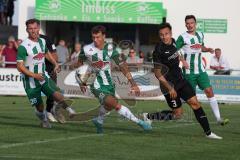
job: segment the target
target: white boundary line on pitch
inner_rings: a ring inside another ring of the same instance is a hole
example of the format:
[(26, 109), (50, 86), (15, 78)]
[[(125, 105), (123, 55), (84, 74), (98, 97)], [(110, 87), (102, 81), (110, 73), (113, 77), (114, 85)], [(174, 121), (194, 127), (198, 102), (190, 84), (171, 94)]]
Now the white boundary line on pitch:
[(52, 142), (64, 141), (71, 140), (79, 139), (83, 138), (94, 137), (100, 137), (106, 135), (121, 134), (123, 134), (123, 132), (114, 132), (116, 133), (108, 134), (90, 134), (77, 136), (71, 137), (65, 137), (61, 138), (51, 139), (42, 140), (25, 142), (21, 143), (17, 143), (2, 145), (1, 144), (0, 149), (6, 149), (15, 147), (24, 146), (36, 144), (40, 144)]
[[(52, 139), (48, 139), (40, 141), (41, 140), (37, 141), (32, 141), (20, 143), (16, 143), (3, 145), (0, 146), (0, 149), (6, 149), (20, 146), (24, 146), (36, 144), (40, 144), (52, 142), (64, 141), (71, 140), (79, 139), (83, 138), (94, 137), (99, 137), (107, 135), (124, 134), (128, 134), (124, 132), (113, 132), (115, 133), (105, 134), (90, 134), (77, 136), (71, 137), (60, 138)], [(153, 127), (156, 128), (164, 128), (166, 129), (171, 128), (175, 128), (186, 126), (195, 125), (199, 123), (195, 122), (192, 122), (194, 123), (187, 123), (185, 124), (181, 123), (171, 126)], [(210, 122), (211, 125), (214, 122)], [(1, 158), (1, 154), (0, 156)]]

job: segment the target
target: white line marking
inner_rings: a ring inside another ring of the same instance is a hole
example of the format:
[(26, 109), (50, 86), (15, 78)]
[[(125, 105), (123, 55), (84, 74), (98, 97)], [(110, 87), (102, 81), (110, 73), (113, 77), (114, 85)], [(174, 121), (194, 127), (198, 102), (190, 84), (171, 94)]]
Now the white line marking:
[[(0, 149), (6, 149), (20, 146), (24, 146), (36, 144), (40, 144), (52, 142), (57, 142), (62, 141), (73, 140), (82, 138), (95, 137), (99, 137), (108, 135), (121, 134), (126, 134), (128, 133), (120, 132), (113, 132), (115, 133), (107, 134), (93, 134), (83, 135), (72, 137), (68, 137), (53, 139), (48, 139), (40, 141), (32, 141), (20, 143), (16, 143), (3, 145), (0, 146)], [(191, 122), (193, 123), (181, 123), (171, 126), (164, 126), (156, 127), (156, 126), (153, 128), (176, 128), (186, 126), (195, 125), (200, 123), (195, 122)], [(214, 122), (210, 122), (211, 125)]]
[[(1, 144), (0, 149), (6, 149), (15, 147), (24, 146), (35, 144), (40, 144), (52, 142), (65, 141), (69, 140), (73, 140), (82, 138), (95, 137), (100, 137), (106, 135), (110, 135), (108, 134), (90, 134), (86, 135), (83, 135), (71, 137), (58, 138), (54, 139), (50, 139), (34, 141), (25, 142), (21, 143), (17, 143), (2, 145)], [(111, 133), (114, 134), (123, 134), (123, 132), (114, 132), (116, 133)]]

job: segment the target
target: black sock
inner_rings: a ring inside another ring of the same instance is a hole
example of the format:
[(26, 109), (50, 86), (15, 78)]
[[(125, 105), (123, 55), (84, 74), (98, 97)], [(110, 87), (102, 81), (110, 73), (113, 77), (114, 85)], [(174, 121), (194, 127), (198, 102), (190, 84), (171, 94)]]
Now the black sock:
[(164, 110), (160, 112), (150, 113), (147, 115), (148, 119), (155, 120), (172, 120), (173, 118), (173, 112), (170, 110)]
[(204, 131), (206, 135), (210, 135), (211, 134), (211, 130), (210, 129), (208, 120), (203, 109), (202, 108), (201, 106), (199, 109), (195, 110), (193, 110), (196, 118), (197, 120), (200, 124)]
[(46, 101), (46, 110), (47, 112), (51, 112), (52, 107), (53, 109), (54, 101), (52, 96), (50, 97), (48, 97)]

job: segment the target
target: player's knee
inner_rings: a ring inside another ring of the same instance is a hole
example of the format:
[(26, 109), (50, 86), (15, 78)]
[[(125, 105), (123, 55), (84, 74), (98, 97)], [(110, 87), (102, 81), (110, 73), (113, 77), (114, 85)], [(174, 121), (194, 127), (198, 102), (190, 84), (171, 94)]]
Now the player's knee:
[(199, 101), (198, 101), (196, 96), (195, 96), (191, 98), (186, 102), (190, 105), (190, 107), (193, 109), (197, 109), (201, 106), (200, 105)]
[(35, 106), (36, 110), (40, 112), (43, 112), (44, 110), (44, 105), (42, 104), (38, 104), (40, 105)]
[(57, 91), (53, 93), (53, 97), (56, 102), (60, 102), (64, 100), (64, 96), (59, 92)]
[(190, 105), (193, 109), (197, 109), (200, 108), (200, 103), (196, 100), (192, 100), (194, 101), (191, 101)]
[(204, 91), (207, 97), (210, 98), (214, 96), (213, 92), (212, 87), (208, 87), (210, 88), (206, 88)]
[(107, 96), (104, 101), (105, 106), (107, 110), (117, 109), (118, 105), (118, 103), (116, 99), (117, 98), (115, 98), (112, 96)]

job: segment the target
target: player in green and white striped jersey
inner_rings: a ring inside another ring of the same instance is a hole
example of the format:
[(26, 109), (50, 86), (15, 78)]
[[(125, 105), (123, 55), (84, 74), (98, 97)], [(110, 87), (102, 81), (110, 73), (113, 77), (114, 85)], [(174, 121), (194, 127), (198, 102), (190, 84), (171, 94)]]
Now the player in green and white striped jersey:
[[(83, 49), (79, 56), (79, 65), (83, 65), (83, 61), (86, 61), (91, 67), (92, 72), (96, 72), (96, 78), (90, 86), (91, 91), (99, 101), (101, 105), (99, 109), (99, 113), (98, 117), (94, 118), (93, 122), (97, 128), (97, 133), (102, 133), (103, 131), (102, 127), (103, 123), (104, 117), (108, 111), (114, 109), (122, 116), (136, 123), (140, 126), (145, 130), (150, 130), (152, 129), (151, 125), (141, 120), (134, 116), (128, 108), (120, 104), (117, 100), (115, 96), (115, 87), (113, 81), (111, 77), (111, 70), (110, 66), (111, 64), (111, 60), (115, 61), (115, 62), (120, 68), (122, 72), (127, 78), (131, 85), (133, 91), (135, 91), (136, 95), (139, 95), (140, 91), (133, 79), (130, 72), (128, 70), (126, 63), (124, 59), (121, 55), (119, 50), (111, 44), (105, 43), (105, 34), (106, 30), (104, 26), (99, 25), (92, 28), (92, 37), (93, 43), (90, 44), (83, 47)], [(86, 85), (79, 83), (82, 92), (86, 92)]]
[(45, 71), (45, 57), (55, 66), (54, 70), (59, 73), (60, 69), (59, 66), (48, 51), (45, 40), (43, 38), (39, 38), (40, 22), (36, 19), (30, 19), (26, 21), (27, 31), (29, 36), (21, 44), (18, 49), (17, 60), (17, 69), (22, 73), (24, 88), (29, 99), (31, 103), (35, 108), (36, 114), (41, 121), (41, 126), (45, 128), (52, 128), (48, 121), (46, 114), (41, 96), (41, 91), (47, 96), (53, 96), (58, 103), (65, 107), (70, 114), (74, 114), (74, 111), (65, 103), (63, 95), (60, 93), (58, 88), (54, 82), (50, 79), (48, 75)]
[(179, 36), (176, 42), (177, 48), (182, 50), (184, 55), (184, 59), (182, 59), (183, 65), (183, 73), (185, 77), (190, 83), (196, 91), (196, 86), (199, 86), (200, 89), (204, 91), (209, 100), (211, 108), (218, 123), (222, 125), (226, 124), (230, 120), (221, 118), (219, 109), (217, 101), (215, 97), (214, 96), (213, 90), (208, 76), (202, 62), (202, 52), (207, 52), (214, 53), (214, 50), (212, 48), (208, 48), (204, 46), (204, 36), (202, 32), (197, 32), (196, 29), (196, 19), (194, 15), (187, 15), (185, 18), (185, 23), (187, 30), (187, 32), (185, 32)]

